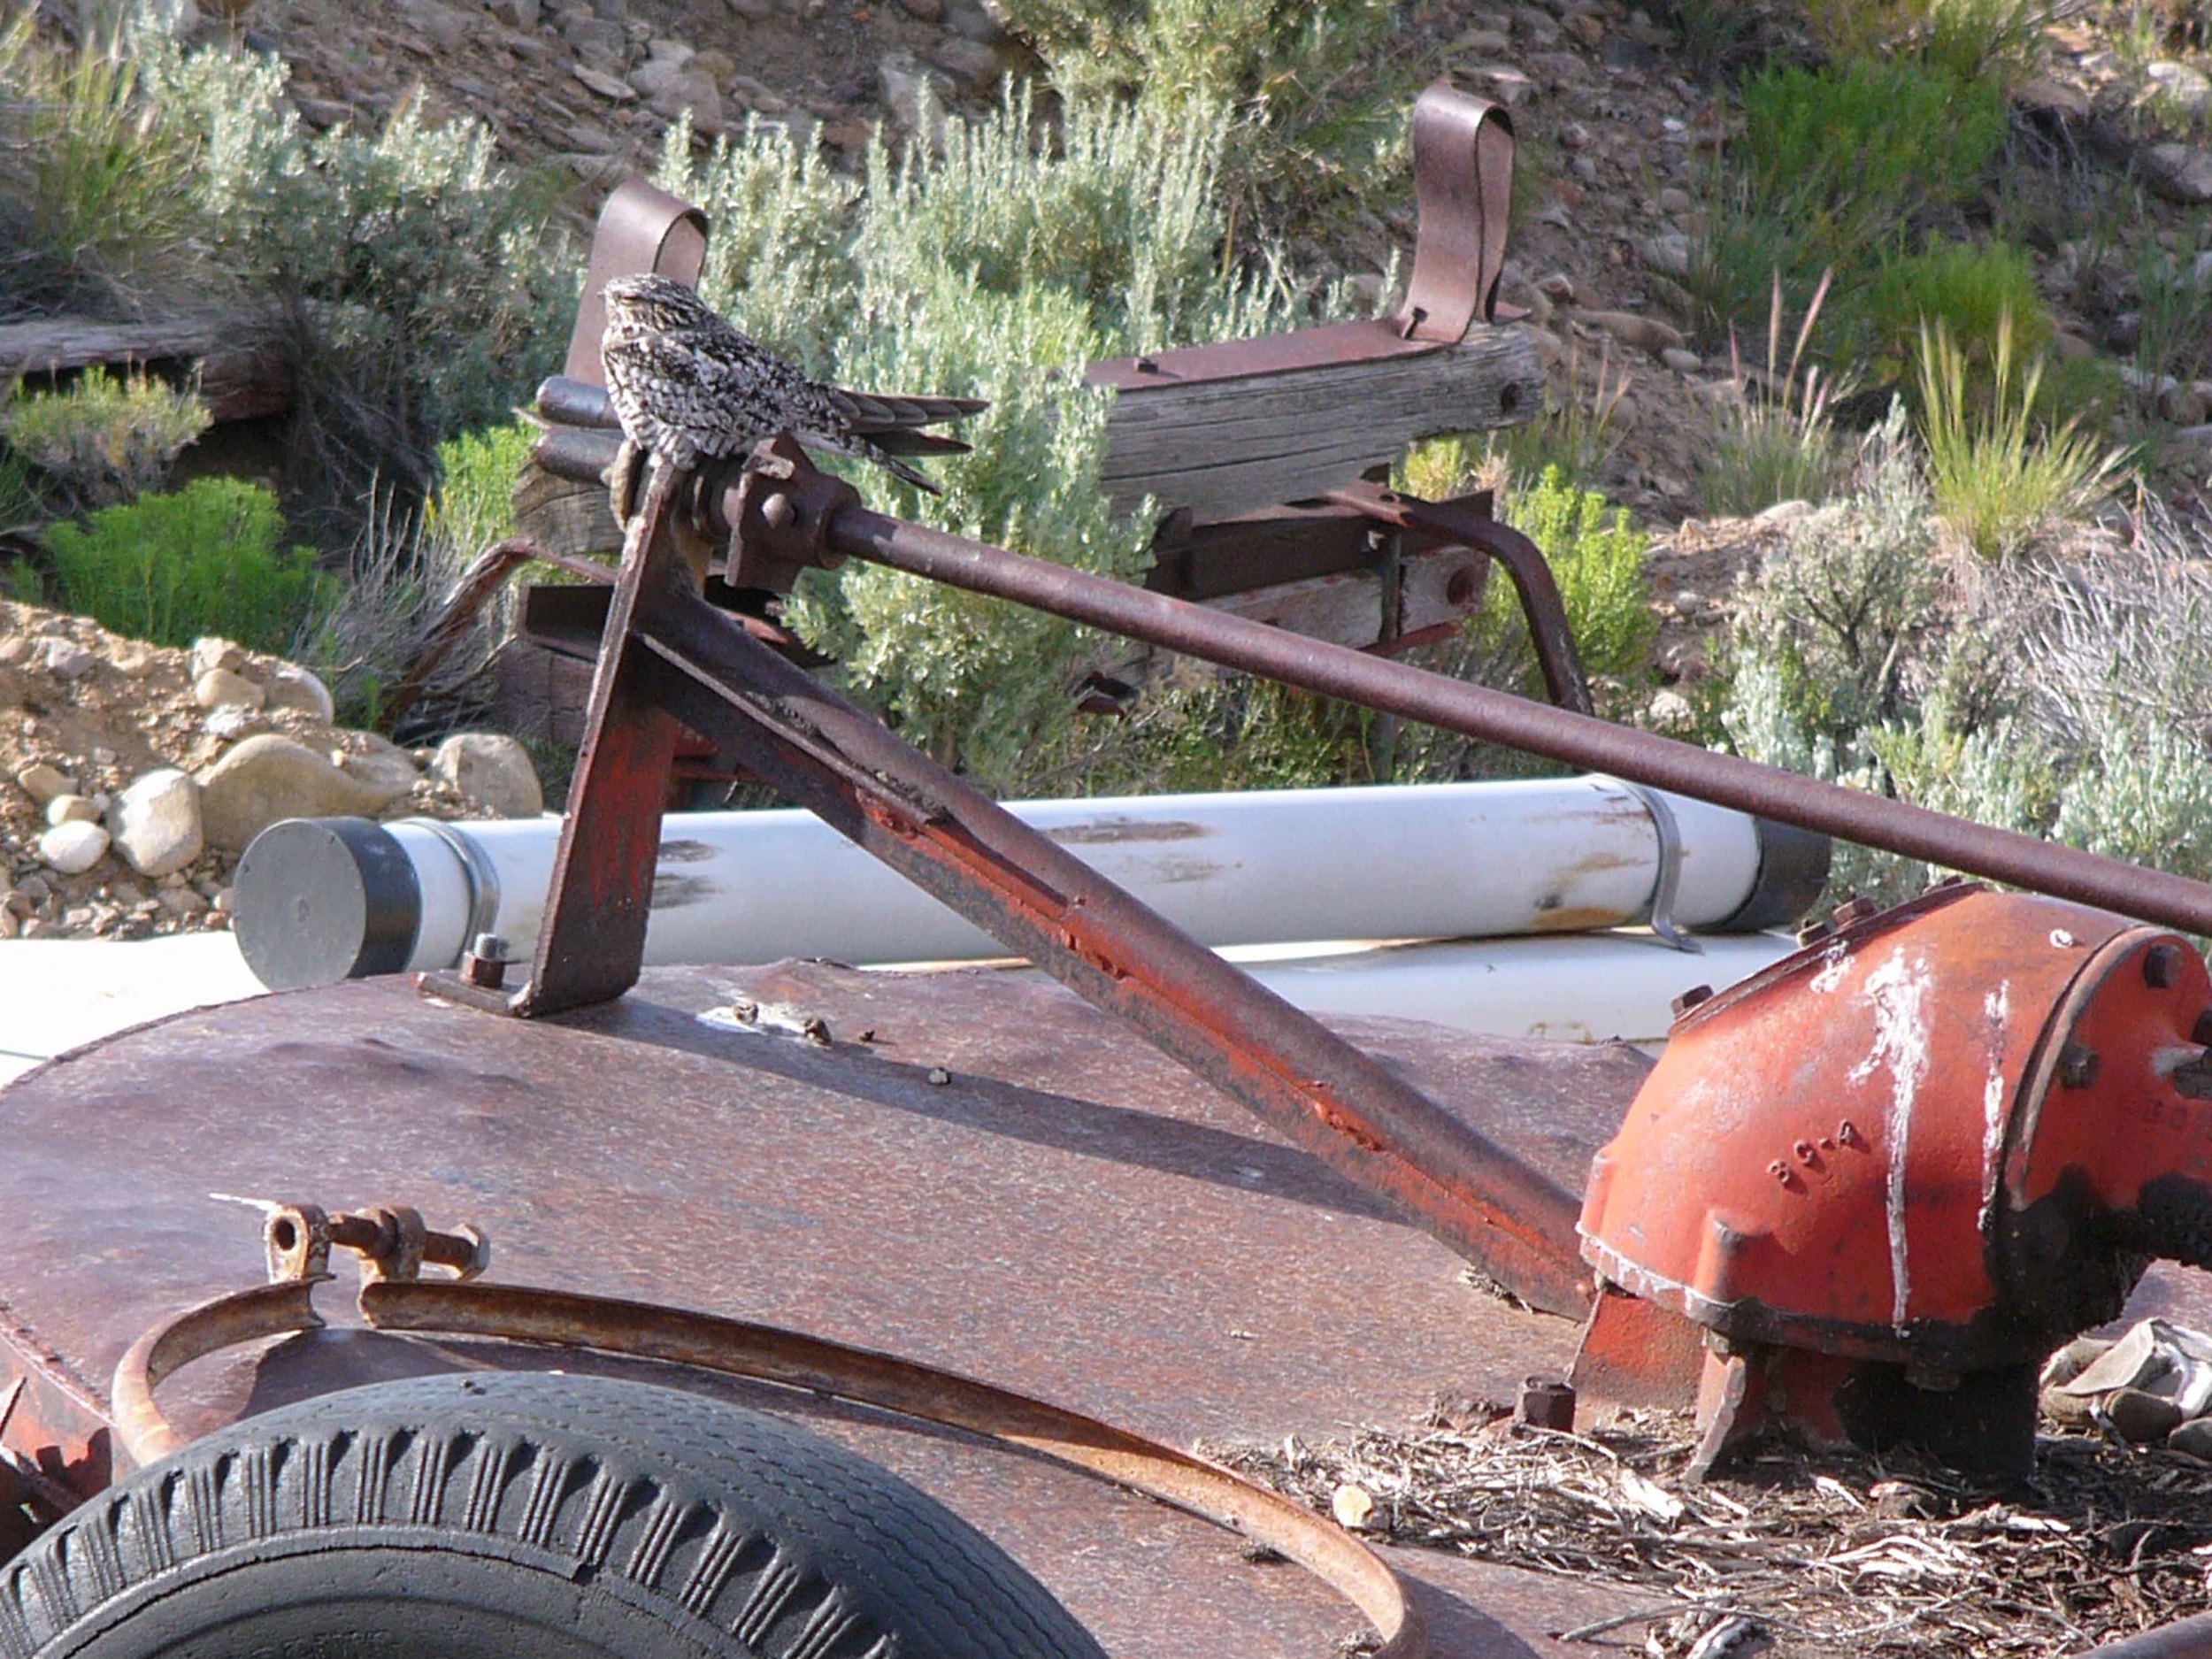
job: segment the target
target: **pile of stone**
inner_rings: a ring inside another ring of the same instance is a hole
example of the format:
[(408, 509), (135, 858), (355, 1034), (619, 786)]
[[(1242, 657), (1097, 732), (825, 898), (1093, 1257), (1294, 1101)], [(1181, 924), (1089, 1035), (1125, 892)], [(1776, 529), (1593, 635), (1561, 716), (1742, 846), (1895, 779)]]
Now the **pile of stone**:
[(434, 749), (407, 749), (374, 733), (338, 726), (330, 690), (306, 668), (209, 637), (185, 651), (157, 648), (109, 634), (85, 618), (0, 603), (0, 938), (131, 937), (227, 925), (229, 881), (237, 856), (260, 830), (283, 818), (323, 816), (472, 818), (534, 816), (545, 806), (533, 762), (520, 743), (499, 733), (458, 733)]

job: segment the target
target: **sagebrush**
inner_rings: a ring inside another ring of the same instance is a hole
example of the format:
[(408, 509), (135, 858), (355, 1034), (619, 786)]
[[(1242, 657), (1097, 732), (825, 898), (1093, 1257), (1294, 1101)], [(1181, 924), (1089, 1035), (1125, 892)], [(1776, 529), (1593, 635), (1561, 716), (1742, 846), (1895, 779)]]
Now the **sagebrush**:
[(219, 634), (254, 650), (282, 653), (329, 588), (309, 549), (283, 545), (284, 519), (275, 497), (261, 487), (229, 478), (206, 478), (173, 493), (147, 493), (134, 502), (101, 509), (83, 522), (53, 525), (47, 537), (52, 568), (51, 592), (37, 596), (92, 618), (114, 633), (165, 645), (186, 646), (202, 634)]

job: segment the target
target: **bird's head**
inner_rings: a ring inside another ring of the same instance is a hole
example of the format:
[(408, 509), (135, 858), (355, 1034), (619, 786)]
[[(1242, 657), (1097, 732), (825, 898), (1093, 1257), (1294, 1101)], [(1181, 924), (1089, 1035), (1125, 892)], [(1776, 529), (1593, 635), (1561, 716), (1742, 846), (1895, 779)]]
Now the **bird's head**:
[(713, 312), (691, 288), (655, 273), (619, 277), (608, 282), (603, 288), (607, 321), (607, 339), (618, 340), (696, 328), (715, 319)]

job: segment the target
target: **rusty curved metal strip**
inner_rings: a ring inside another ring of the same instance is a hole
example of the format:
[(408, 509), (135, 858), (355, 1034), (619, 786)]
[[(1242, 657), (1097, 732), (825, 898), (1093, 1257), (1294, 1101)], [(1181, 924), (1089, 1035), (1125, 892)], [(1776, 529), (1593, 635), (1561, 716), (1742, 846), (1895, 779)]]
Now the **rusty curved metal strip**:
[(1406, 338), (1448, 342), (1459, 341), (1473, 323), (1494, 321), (1496, 293), (1506, 250), (1515, 141), (1509, 116), (1502, 108), (1441, 80), (1423, 92), (1415, 107), (1412, 136), (1418, 216), (1415, 260), (1398, 326)]
[(595, 385), (604, 385), (599, 353), (605, 321), (603, 291), (606, 282), (618, 276), (650, 271), (695, 288), (703, 267), (709, 230), (703, 211), (640, 179), (631, 179), (612, 191), (603, 209), (563, 372), (570, 378)]
[[(1426, 1624), (1398, 1575), (1369, 1548), (1333, 1524), (1210, 1461), (1086, 1415), (911, 1360), (767, 1325), (649, 1303), (538, 1288), (438, 1279), (365, 1281), (358, 1304), (371, 1327), (583, 1348), (692, 1367), (828, 1394), (1033, 1451), (1078, 1471), (1146, 1494), (1271, 1548), (1336, 1590), (1371, 1622), (1382, 1640), (1374, 1659), (1427, 1659)], [(188, 1445), (165, 1417), (154, 1397), (161, 1380), (189, 1363), (234, 1345), (322, 1326), (310, 1300), (318, 1279), (262, 1285), (201, 1304), (147, 1332), (119, 1364), (112, 1390), (117, 1434), (127, 1456), (142, 1468)]]

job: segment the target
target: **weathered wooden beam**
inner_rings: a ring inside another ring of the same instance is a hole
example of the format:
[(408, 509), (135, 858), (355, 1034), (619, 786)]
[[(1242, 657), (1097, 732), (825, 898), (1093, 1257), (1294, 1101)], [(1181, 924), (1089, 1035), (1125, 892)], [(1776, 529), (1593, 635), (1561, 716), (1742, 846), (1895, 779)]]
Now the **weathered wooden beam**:
[(1130, 511), (1148, 494), (1167, 509), (1187, 507), (1201, 524), (1314, 497), (1401, 458), (1412, 443), (1440, 434), (1492, 429), (1525, 420), (1542, 407), (1542, 371), (1530, 331), (1509, 326), (1477, 326), (1460, 341), (1422, 355), (1330, 365), (1119, 392), (1111, 414), (1102, 482), (1117, 511)]
[(202, 314), (138, 323), (111, 323), (75, 317), (47, 318), (30, 322), (0, 325), (0, 381), (24, 376), (51, 376), (97, 365), (144, 366), (184, 363), (197, 366), (202, 397), (218, 421), (282, 412), (291, 407), (295, 391), (289, 358), (278, 342), (277, 322), (266, 312)]
[(611, 508), (607, 487), (603, 483), (569, 480), (554, 475), (533, 462), (526, 462), (512, 492), (517, 533), (553, 553), (586, 554), (620, 549), (623, 535)]

